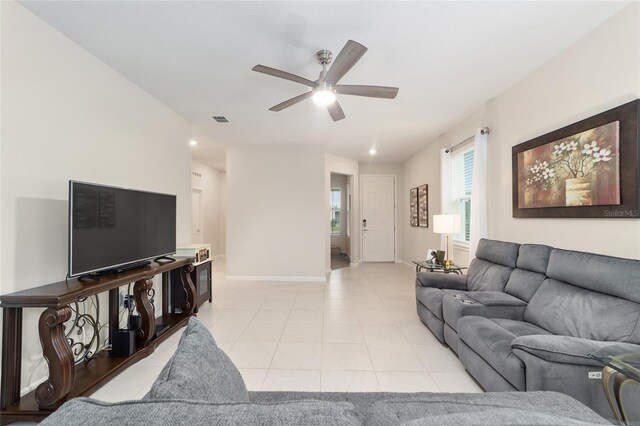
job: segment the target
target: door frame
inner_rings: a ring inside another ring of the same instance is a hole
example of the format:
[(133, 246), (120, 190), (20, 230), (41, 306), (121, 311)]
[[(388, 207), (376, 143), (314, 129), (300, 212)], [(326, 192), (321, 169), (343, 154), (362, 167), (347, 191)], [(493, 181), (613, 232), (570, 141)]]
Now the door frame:
[[(357, 266), (361, 257), (361, 253), (358, 253), (358, 259), (353, 259), (354, 253), (356, 248), (361, 247), (359, 238), (355, 238), (354, 233), (354, 224), (356, 220), (355, 214), (356, 210), (355, 206), (359, 205), (353, 196), (354, 188), (357, 184), (357, 174), (348, 173), (339, 171), (329, 171), (329, 179), (328, 194), (330, 197), (332, 186), (330, 180), (332, 175), (338, 175), (346, 177), (346, 188), (350, 189), (346, 193), (346, 201), (344, 207), (345, 218), (350, 221), (351, 228), (350, 226), (349, 248), (350, 266)], [(332, 271), (330, 267), (331, 260), (331, 256), (330, 252), (331, 248), (331, 226), (330, 222), (331, 214), (331, 209), (329, 206), (329, 213), (327, 218), (329, 238), (328, 248), (325, 256), (329, 256), (326, 260), (326, 274), (330, 274)], [(346, 220), (345, 222), (345, 236), (346, 234)]]
[[(398, 240), (397, 205), (397, 185), (398, 179), (396, 174), (383, 174), (367, 173), (365, 174), (360, 174), (360, 190), (359, 199), (360, 207), (359, 211), (360, 215), (358, 225), (360, 228), (360, 262), (363, 263), (365, 262), (363, 258), (364, 252), (364, 232), (362, 232), (362, 221), (364, 220), (363, 201), (364, 194), (363, 187), (363, 177), (393, 177), (394, 199), (394, 258), (393, 262), (398, 263)], [(377, 262), (369, 262), (373, 264)]]
[[(191, 186), (191, 210), (193, 210), (193, 192), (196, 191), (200, 193), (199, 212), (198, 211), (199, 222), (197, 225), (200, 230), (200, 237), (204, 242), (204, 188), (197, 186)], [(193, 222), (192, 227), (190, 234), (192, 243), (193, 243)], [(193, 212), (191, 212), (191, 216), (193, 219)]]

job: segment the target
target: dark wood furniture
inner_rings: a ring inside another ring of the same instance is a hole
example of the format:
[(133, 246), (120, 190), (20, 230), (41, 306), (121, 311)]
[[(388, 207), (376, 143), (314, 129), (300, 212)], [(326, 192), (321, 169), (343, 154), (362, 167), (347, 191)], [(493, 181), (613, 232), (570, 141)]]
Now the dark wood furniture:
[[(191, 279), (195, 287), (195, 312), (197, 312), (199, 306), (208, 301), (212, 303), (212, 261), (209, 260), (193, 266), (191, 273)], [(171, 290), (171, 297), (173, 308), (173, 312), (182, 311), (182, 305), (186, 299), (186, 294), (180, 283), (179, 276), (179, 271), (175, 270), (171, 272), (171, 279), (172, 283)]]
[[(152, 262), (149, 266), (118, 274), (104, 276), (96, 281), (84, 281), (73, 279), (0, 296), (0, 306), (3, 310), (2, 363), (0, 421), (2, 425), (16, 421), (41, 421), (67, 399), (90, 394), (99, 388), (120, 371), (152, 353), (159, 344), (185, 324), (193, 314), (196, 300), (196, 290), (191, 278), (193, 258), (183, 257), (171, 262)], [(136, 353), (128, 358), (111, 358), (108, 350), (102, 350), (86, 360), (76, 364), (75, 358), (65, 336), (64, 324), (72, 315), (71, 305), (100, 293), (109, 292), (109, 334), (119, 328), (119, 287), (135, 282), (133, 292), (142, 325), (136, 332)], [(40, 339), (49, 370), (48, 379), (21, 399), (22, 318), (23, 308), (46, 308), (40, 317), (38, 330)], [(169, 310), (169, 297), (163, 297), (162, 304), (164, 314), (156, 318), (149, 297), (153, 277), (161, 273), (163, 294), (170, 290), (171, 271), (176, 271), (178, 279), (186, 297), (180, 314)], [(162, 334), (155, 333), (158, 325), (165, 327)]]

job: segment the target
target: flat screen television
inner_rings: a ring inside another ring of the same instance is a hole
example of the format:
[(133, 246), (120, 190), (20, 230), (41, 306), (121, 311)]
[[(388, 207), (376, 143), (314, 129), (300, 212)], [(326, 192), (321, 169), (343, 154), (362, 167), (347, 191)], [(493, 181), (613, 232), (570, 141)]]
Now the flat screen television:
[(101, 272), (116, 272), (146, 264), (150, 260), (170, 255), (176, 252), (176, 196), (75, 181), (69, 181), (69, 276), (73, 277)]

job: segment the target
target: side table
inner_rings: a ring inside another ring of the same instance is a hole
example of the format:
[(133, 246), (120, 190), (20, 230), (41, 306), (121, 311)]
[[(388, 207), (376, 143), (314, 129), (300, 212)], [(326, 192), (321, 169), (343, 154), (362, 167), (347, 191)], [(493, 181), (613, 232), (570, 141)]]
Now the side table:
[(456, 266), (454, 265), (448, 268), (438, 264), (434, 264), (428, 263), (424, 261), (413, 261), (412, 263), (416, 265), (416, 273), (422, 270), (426, 270), (430, 272), (439, 272), (447, 274), (452, 273), (462, 275), (462, 271), (468, 268)]
[(629, 420), (625, 410), (622, 398), (622, 391), (625, 385), (636, 383), (640, 383), (640, 352), (632, 353), (621, 353), (619, 349), (616, 351), (616, 345), (612, 345), (588, 355), (604, 365), (602, 381), (606, 397), (615, 417), (625, 425), (629, 424)]

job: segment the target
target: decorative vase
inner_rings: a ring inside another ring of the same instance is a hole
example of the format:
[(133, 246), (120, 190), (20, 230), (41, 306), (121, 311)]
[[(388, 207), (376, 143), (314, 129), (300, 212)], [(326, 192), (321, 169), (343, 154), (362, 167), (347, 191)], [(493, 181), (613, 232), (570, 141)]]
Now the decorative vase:
[(591, 177), (586, 177), (574, 178), (565, 180), (565, 206), (575, 206), (592, 205), (594, 200), (593, 187)]

